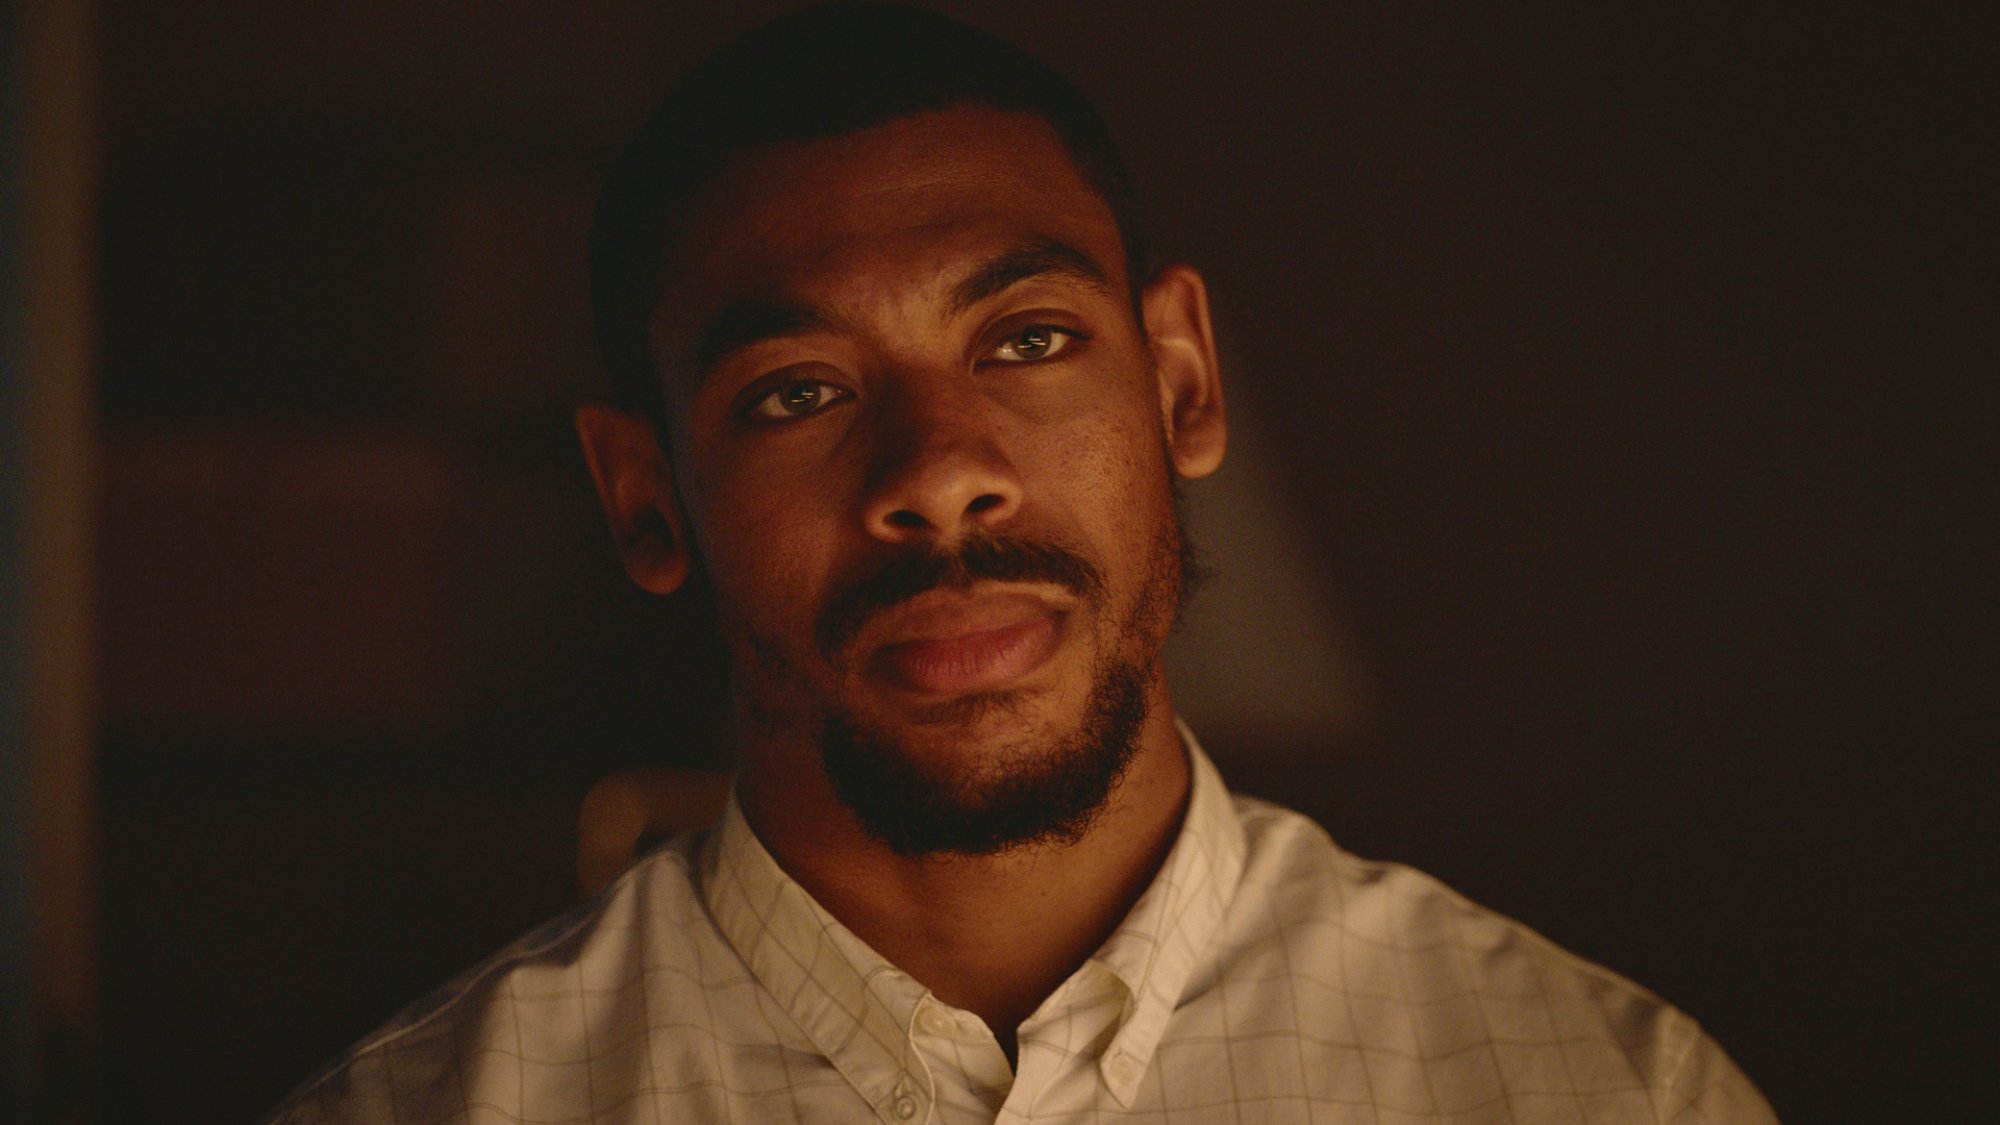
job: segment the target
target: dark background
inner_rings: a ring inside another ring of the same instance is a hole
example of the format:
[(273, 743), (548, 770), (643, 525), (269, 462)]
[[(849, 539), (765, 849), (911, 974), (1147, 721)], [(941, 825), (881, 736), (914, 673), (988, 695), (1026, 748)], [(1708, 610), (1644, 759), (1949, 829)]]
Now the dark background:
[[(1315, 814), (1351, 851), (1406, 861), (1666, 995), (1709, 1026), (1790, 1121), (1970, 1121), (1992, 1112), (1995, 721), (1993, 416), (1996, 363), (1991, 21), (1962, 10), (1225, 5), (1103, 2), (943, 6), (1044, 56), (1096, 98), (1129, 151), (1163, 250), (1200, 265), (1214, 290), (1242, 452), (1208, 497), (1254, 492), (1255, 550), (1213, 596), (1313, 623), (1305, 656), (1244, 625), (1218, 642), (1250, 684), (1183, 700), (1227, 777)], [(714, 671), (676, 646), (687, 622), (623, 586), (568, 433), (567, 406), (597, 385), (581, 279), (583, 230), (601, 169), (665, 85), (703, 52), (787, 4), (102, 2), (101, 44), (103, 1052), (98, 1113), (118, 1123), (245, 1120), (402, 1003), (571, 901), (574, 807), (590, 780), (621, 765), (707, 761), (692, 715)], [(1340, 671), (1319, 689), (1298, 679), (1315, 660)]]

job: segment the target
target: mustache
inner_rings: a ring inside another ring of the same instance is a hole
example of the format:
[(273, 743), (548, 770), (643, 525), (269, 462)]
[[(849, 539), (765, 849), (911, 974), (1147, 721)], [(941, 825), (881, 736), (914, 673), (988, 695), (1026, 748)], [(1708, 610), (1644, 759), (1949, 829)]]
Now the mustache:
[(836, 592), (820, 615), (815, 627), (815, 643), (829, 659), (853, 640), (870, 616), (936, 589), (967, 590), (977, 581), (1050, 583), (1086, 600), (1101, 596), (1105, 582), (1098, 568), (1076, 553), (1048, 543), (984, 536), (968, 540), (957, 550), (951, 553), (898, 556), (878, 570)]

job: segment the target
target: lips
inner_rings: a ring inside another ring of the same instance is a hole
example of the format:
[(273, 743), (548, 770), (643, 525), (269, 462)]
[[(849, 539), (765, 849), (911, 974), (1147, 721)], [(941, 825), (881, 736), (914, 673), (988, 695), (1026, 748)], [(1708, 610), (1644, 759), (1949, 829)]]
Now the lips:
[(943, 595), (919, 598), (901, 610), (890, 612), (877, 634), (883, 639), (868, 658), (869, 671), (905, 691), (932, 696), (946, 696), (996, 690), (1046, 664), (1057, 648), (1063, 614), (1040, 599), (1022, 594), (996, 594), (983, 596)]

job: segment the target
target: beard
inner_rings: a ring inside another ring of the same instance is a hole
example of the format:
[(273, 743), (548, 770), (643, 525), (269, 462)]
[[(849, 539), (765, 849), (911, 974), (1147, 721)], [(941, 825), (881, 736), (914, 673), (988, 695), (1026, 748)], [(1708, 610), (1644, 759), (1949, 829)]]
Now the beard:
[(1079, 729), (1053, 746), (1032, 747), (949, 772), (927, 769), (885, 732), (875, 731), (842, 713), (828, 718), (821, 733), (821, 755), (836, 794), (869, 834), (897, 854), (907, 857), (946, 855), (988, 856), (1038, 845), (1060, 846), (1081, 840), (1135, 756), (1147, 710), (1145, 677), (1135, 665), (1117, 663), (1096, 676)]
[[(888, 731), (836, 705), (822, 719), (819, 741), (822, 760), (833, 789), (867, 833), (902, 857), (989, 856), (1032, 847), (1072, 845), (1086, 835), (1136, 755), (1149, 710), (1149, 691), (1162, 647), (1194, 589), (1207, 575), (1183, 529), (1181, 496), (1175, 487), (1132, 607), (1114, 626), (1094, 666), (1082, 716), (1075, 730), (999, 748), (970, 761), (927, 762)], [(1096, 566), (1059, 546), (1009, 539), (979, 538), (951, 556), (902, 559), (832, 599), (820, 619), (817, 641), (830, 658), (871, 613), (940, 587), (966, 588), (979, 579), (1051, 582), (1102, 608), (1105, 584)], [(932, 712), (938, 727), (963, 724), (996, 711), (1018, 714), (1028, 726), (1025, 705), (1005, 692), (953, 701)]]

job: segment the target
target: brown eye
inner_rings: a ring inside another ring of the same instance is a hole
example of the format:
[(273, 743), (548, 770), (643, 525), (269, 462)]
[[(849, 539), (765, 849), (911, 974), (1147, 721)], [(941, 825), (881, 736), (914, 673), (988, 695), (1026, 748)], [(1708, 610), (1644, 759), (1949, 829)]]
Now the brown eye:
[(776, 395), (780, 408), (789, 413), (797, 415), (807, 413), (816, 408), (821, 400), (821, 389), (818, 384), (802, 382), (790, 385), (780, 390)]
[(782, 420), (810, 415), (840, 397), (839, 389), (821, 381), (801, 379), (785, 384), (756, 402), (750, 412), (752, 416), (767, 420)]
[(1066, 330), (1046, 325), (1033, 325), (1021, 330), (999, 344), (994, 351), (994, 357), (1005, 362), (1030, 362), (1045, 359), (1059, 353), (1070, 344), (1075, 334)]

